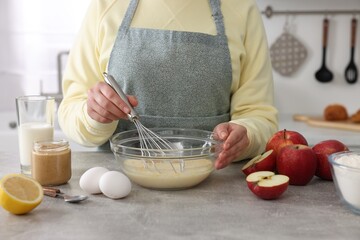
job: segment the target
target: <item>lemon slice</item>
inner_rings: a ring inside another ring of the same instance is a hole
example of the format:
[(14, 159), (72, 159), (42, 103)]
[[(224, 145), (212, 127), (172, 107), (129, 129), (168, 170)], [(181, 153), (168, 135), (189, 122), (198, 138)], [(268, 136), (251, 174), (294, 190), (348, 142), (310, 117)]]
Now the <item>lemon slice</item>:
[(40, 204), (43, 198), (43, 193), (42, 186), (35, 180), (33, 178), (27, 177), (21, 174), (8, 174), (1, 179), (0, 184), (0, 204), (3, 208), (12, 213), (17, 215), (22, 214), (28, 213)]

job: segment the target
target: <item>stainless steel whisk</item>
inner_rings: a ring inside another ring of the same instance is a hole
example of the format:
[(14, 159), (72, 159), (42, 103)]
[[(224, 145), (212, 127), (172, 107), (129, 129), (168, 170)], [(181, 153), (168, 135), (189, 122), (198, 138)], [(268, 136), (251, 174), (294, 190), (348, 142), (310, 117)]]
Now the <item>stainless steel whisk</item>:
[[(137, 112), (133, 108), (129, 102), (125, 94), (112, 75), (110, 75), (105, 72), (103, 74), (106, 83), (114, 89), (115, 91), (126, 104), (130, 111), (128, 115), (128, 119), (133, 122), (136, 128), (138, 133), (141, 152), (142, 156), (151, 157), (155, 157), (159, 156), (166, 157), (167, 155), (167, 150), (171, 150), (178, 149), (172, 143), (165, 139), (161, 137), (157, 134), (151, 130), (147, 128), (140, 122), (140, 118)], [(161, 172), (156, 165), (155, 161), (151, 159), (151, 164), (157, 172)], [(181, 173), (184, 169), (184, 160), (180, 160), (180, 166), (179, 170)], [(169, 161), (174, 172), (177, 173), (178, 171), (170, 160)], [(148, 161), (144, 161), (144, 168), (150, 169)]]

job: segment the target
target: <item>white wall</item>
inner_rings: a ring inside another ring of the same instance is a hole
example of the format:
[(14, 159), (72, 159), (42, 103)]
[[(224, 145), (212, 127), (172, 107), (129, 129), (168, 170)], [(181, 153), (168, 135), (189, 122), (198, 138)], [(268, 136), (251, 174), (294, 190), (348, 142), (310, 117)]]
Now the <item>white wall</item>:
[[(60, 51), (69, 50), (90, 0), (0, 0), (0, 82), (4, 83), (0, 89), (0, 111), (15, 109), (14, 98), (21, 94), (40, 94), (40, 80), (43, 81), (44, 92), (57, 92), (56, 54)], [(283, 77), (274, 71), (276, 104), (281, 113), (298, 113), (321, 114), (326, 105), (335, 102), (343, 103), (351, 113), (360, 108), (360, 78), (357, 84), (351, 85), (346, 83), (343, 74), (345, 68), (349, 61), (350, 21), (352, 16), (346, 15), (329, 16), (331, 22), (327, 65), (333, 72), (336, 78), (330, 83), (324, 84), (320, 83), (315, 79), (314, 74), (321, 64), (322, 21), (324, 16), (320, 15), (301, 15), (288, 17), (291, 23), (291, 33), (301, 40), (308, 50), (308, 58), (298, 72), (291, 77)], [(356, 9), (360, 9), (360, 0), (256, 0), (261, 10), (270, 5), (276, 10), (309, 10)], [(268, 20), (264, 15), (264, 21), (270, 46), (282, 32), (285, 21), (285, 16), (275, 16)], [(360, 34), (358, 32), (356, 58), (356, 63), (360, 65)], [(360, 25), (357, 31), (360, 32)]]
[[(360, 75), (357, 83), (353, 85), (346, 83), (344, 76), (345, 69), (350, 60), (350, 23), (352, 15), (329, 15), (330, 23), (327, 57), (327, 66), (334, 74), (334, 78), (332, 82), (324, 84), (317, 81), (313, 74), (320, 68), (322, 59), (322, 22), (325, 15), (298, 15), (296, 16), (289, 16), (288, 19), (291, 24), (291, 33), (299, 39), (306, 47), (308, 52), (308, 56), (306, 61), (298, 71), (292, 77), (284, 77), (274, 71), (276, 103), (281, 113), (294, 114), (292, 113), (322, 114), (324, 107), (328, 104), (337, 102), (345, 105), (350, 113), (360, 109)], [(270, 4), (274, 10), (336, 10), (340, 9), (347, 10), (356, 9), (360, 10), (360, 0), (264, 0), (257, 0), (260, 9), (263, 10)], [(283, 31), (283, 27), (287, 16), (279, 15), (269, 19), (263, 15), (264, 24), (266, 28), (269, 44), (271, 46)], [(355, 61), (360, 72), (360, 20), (360, 15), (356, 15), (359, 20), (357, 39), (357, 46)]]
[(4, 111), (15, 110), (15, 97), (20, 95), (39, 94), (41, 80), (43, 87), (43, 92), (50, 93), (54, 93), (58, 92), (56, 57), (59, 51), (67, 51), (70, 49), (90, 0), (30, 0), (0, 0), (0, 83), (6, 83), (6, 87), (0, 87), (0, 111)]

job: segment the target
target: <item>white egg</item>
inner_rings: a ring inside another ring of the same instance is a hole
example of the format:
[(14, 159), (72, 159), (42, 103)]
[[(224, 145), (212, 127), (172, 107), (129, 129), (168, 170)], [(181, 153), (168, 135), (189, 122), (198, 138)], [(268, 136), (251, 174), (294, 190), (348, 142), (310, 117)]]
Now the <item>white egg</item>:
[(95, 167), (88, 169), (80, 178), (79, 183), (81, 188), (86, 192), (90, 194), (97, 194), (101, 193), (101, 191), (99, 187), (99, 181), (102, 175), (109, 171), (107, 168), (101, 167)]
[(128, 177), (122, 173), (117, 171), (109, 171), (102, 175), (100, 179), (99, 184), (100, 189), (104, 195), (110, 198), (115, 199), (123, 198), (127, 196), (130, 193), (131, 189), (131, 183)]

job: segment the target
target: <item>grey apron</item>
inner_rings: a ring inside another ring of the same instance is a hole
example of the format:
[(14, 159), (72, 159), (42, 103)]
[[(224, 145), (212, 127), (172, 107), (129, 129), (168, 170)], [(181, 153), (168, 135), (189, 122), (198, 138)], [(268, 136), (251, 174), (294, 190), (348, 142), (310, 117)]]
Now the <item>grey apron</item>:
[[(141, 123), (148, 128), (155, 127), (195, 128), (212, 131), (217, 124), (230, 120), (230, 91), (232, 79), (232, 72), (230, 55), (225, 32), (223, 18), (220, 7), (220, 0), (209, 0), (212, 11), (212, 15), (216, 25), (217, 32), (215, 36), (202, 33), (185, 32), (166, 30), (131, 28), (130, 25), (138, 4), (139, 0), (131, 0), (117, 35), (108, 64), (108, 72), (113, 75), (127, 95), (133, 95), (137, 97), (139, 104), (136, 109), (140, 116)], [(127, 120), (120, 120), (116, 132), (135, 128), (134, 124)]]

